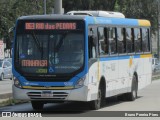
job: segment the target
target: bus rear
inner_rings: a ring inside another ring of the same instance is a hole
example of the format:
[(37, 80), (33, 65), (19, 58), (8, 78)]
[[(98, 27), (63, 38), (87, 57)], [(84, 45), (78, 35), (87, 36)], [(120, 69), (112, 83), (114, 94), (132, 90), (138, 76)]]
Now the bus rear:
[(87, 88), (84, 84), (85, 77), (85, 65), (86, 67), (85, 60), (85, 27), (84, 20), (65, 20), (61, 19), (61, 20), (55, 19), (57, 20), (51, 19), (37, 19), (33, 17), (25, 17), (18, 20), (16, 25), (16, 29), (14, 45), (14, 60), (13, 71), (14, 77), (13, 94), (15, 99), (27, 100), (31, 100), (34, 109), (41, 109), (44, 103), (50, 102), (72, 101), (87, 101)]

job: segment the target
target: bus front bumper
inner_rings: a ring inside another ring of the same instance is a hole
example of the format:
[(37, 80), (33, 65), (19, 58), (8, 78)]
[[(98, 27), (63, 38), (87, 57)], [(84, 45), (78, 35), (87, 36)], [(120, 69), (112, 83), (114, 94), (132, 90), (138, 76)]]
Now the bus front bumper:
[(12, 84), (13, 93), (13, 97), (14, 99), (25, 100), (39, 100), (50, 101), (54, 102), (55, 101), (87, 101), (88, 88), (85, 86), (82, 87), (77, 89), (65, 90), (36, 90), (26, 89), (22, 89), (18, 88), (13, 85)]

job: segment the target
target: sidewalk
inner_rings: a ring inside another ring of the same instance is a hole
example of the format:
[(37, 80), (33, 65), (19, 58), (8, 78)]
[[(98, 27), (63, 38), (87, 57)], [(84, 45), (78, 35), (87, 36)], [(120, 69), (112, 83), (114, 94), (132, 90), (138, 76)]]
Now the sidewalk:
[(12, 80), (8, 79), (4, 79), (6, 80), (0, 81), (0, 102), (5, 101), (7, 99), (12, 98)]

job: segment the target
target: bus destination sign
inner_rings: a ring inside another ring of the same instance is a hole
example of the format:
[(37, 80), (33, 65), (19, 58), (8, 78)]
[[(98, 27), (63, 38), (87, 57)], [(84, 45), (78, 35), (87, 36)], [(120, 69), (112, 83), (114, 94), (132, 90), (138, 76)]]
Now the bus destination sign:
[(58, 23), (59, 22), (55, 23), (44, 23), (40, 22), (42, 23), (38, 22), (36, 23), (34, 22), (29, 22), (25, 23), (25, 29), (28, 30), (74, 30), (78, 27), (77, 26), (75, 22), (70, 23), (72, 22), (65, 23), (67, 22), (64, 22)]

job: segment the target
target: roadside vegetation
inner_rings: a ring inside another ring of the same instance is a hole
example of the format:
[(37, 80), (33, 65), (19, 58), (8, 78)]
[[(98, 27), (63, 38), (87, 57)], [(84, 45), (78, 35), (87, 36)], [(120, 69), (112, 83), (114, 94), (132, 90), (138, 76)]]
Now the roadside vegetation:
[(19, 104), (28, 102), (29, 101), (16, 100), (12, 98), (7, 98), (9, 99), (4, 99), (4, 100), (0, 102), (0, 107), (7, 106), (9, 106)]
[[(125, 16), (129, 18), (143, 19), (147, 19), (151, 21), (152, 27), (153, 32), (157, 29), (158, 4), (157, 0), (145, 0), (145, 3), (144, 0), (62, 0), (63, 2), (63, 6), (65, 14), (67, 11), (76, 10), (99, 10), (112, 11), (116, 11), (124, 13)], [(0, 39), (3, 39), (6, 44), (7, 42), (7, 49), (11, 49), (11, 42), (13, 38), (13, 34), (12, 30), (15, 25), (16, 21), (17, 18), (21, 16), (32, 15), (38, 14), (39, 15), (44, 13), (43, 10), (43, 0), (0, 0), (0, 26)], [(47, 14), (52, 14), (54, 4), (54, 0), (46, 0), (47, 4)]]

